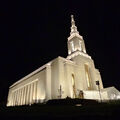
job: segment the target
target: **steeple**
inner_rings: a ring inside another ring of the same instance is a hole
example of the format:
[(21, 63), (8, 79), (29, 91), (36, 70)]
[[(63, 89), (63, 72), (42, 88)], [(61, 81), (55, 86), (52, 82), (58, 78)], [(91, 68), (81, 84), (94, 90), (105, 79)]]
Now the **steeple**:
[(68, 38), (68, 57), (66, 58), (70, 59), (75, 56), (77, 55), (81, 55), (84, 56), (89, 57), (86, 52), (86, 50), (83, 38), (79, 33), (75, 24), (74, 16), (72, 14), (71, 17), (71, 29), (70, 36)]
[(71, 36), (74, 32), (75, 33), (79, 34), (79, 31), (78, 33), (77, 28), (75, 24), (74, 17), (75, 16), (71, 15), (71, 30), (70, 34)]

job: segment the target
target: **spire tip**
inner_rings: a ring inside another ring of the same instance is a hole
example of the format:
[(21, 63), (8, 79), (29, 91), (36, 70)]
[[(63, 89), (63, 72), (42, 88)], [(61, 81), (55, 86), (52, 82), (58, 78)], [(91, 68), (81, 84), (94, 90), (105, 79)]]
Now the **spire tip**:
[(77, 32), (77, 27), (75, 25), (74, 17), (75, 16), (71, 15), (71, 34), (70, 32), (71, 36), (74, 32), (75, 33), (79, 34), (78, 30)]
[(71, 15), (71, 19), (72, 18), (75, 16)]
[(74, 16), (72, 14), (71, 16), (71, 20), (74, 20)]

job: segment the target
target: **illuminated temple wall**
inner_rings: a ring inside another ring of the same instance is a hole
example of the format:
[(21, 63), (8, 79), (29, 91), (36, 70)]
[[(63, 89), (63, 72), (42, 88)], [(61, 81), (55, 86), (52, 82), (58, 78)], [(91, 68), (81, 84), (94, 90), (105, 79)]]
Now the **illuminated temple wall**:
[(37, 102), (37, 100), (41, 99), (41, 100), (45, 98), (45, 86), (46, 72), (46, 68), (45, 68), (40, 71), (41, 72), (36, 73), (25, 79), (24, 79), (21, 81), (12, 85), (10, 88), (8, 98), (8, 104), (6, 105), (10, 106), (8, 105), (16, 106), (14, 105), (32, 104), (36, 102)]
[[(79, 91), (77, 90), (89, 90), (89, 89), (86, 78), (85, 69), (84, 65), (78, 65), (74, 62), (61, 57), (59, 57), (41, 67), (32, 73), (28, 75), (22, 79), (18, 81), (11, 86), (10, 87), (8, 97), (8, 101), (7, 106), (27, 105), (29, 104), (30, 105), (34, 103), (37, 103), (46, 101), (50, 99), (59, 99), (60, 94), (59, 90), (61, 85), (61, 89), (62, 95), (61, 93), (61, 98), (66, 98), (67, 96), (73, 98), (78, 97)], [(96, 77), (97, 76), (92, 76), (91, 83), (92, 84), (95, 82), (94, 77)], [(91, 89), (93, 90), (97, 90), (97, 87), (94, 85), (91, 86), (95, 86)]]
[[(81, 80), (83, 84), (83, 85), (85, 84), (84, 88), (82, 89), (89, 90), (97, 90), (98, 88), (96, 85), (96, 81), (99, 81), (100, 85), (100, 89), (103, 89), (103, 85), (101, 77), (99, 70), (95, 68), (94, 63), (95, 62), (91, 59), (83, 56), (78, 55), (80, 56), (76, 56), (70, 60), (75, 61), (76, 65), (79, 66), (80, 70), (80, 73), (77, 73), (82, 75), (79, 76), (79, 80), (80, 78)], [(75, 71), (78, 72), (79, 72), (79, 70)], [(80, 85), (81, 83), (81, 82), (79, 83)]]

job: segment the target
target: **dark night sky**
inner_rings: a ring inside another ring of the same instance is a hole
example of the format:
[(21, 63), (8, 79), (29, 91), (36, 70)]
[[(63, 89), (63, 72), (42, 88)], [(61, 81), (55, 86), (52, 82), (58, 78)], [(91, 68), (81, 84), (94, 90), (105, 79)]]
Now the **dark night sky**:
[(67, 57), (67, 38), (70, 32), (70, 16), (72, 13), (75, 17), (76, 24), (81, 35), (83, 36), (88, 54), (92, 57), (95, 63), (96, 68), (100, 70), (103, 81), (104, 87), (113, 86), (120, 90), (120, 77), (119, 79), (120, 71), (120, 46), (119, 48), (120, 40), (120, 12), (119, 3), (114, 1), (100, 0), (79, 0), (75, 1), (67, 0), (61, 1), (63, 0), (56, 0), (56, 2), (51, 0), (42, 2), (40, 1), (23, 0), (17, 1), (3, 1), (0, 5), (0, 40), (0, 86), (1, 84), (0, 91), (0, 101), (6, 100), (8, 89), (10, 85), (41, 66), (58, 56)]

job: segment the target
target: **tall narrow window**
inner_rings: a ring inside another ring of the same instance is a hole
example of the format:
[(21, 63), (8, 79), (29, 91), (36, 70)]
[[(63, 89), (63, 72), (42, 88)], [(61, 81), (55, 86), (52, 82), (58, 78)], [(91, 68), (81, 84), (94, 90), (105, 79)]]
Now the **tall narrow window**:
[(89, 70), (89, 66), (86, 64), (85, 63), (85, 68), (86, 78), (89, 91), (91, 88), (91, 82)]
[(73, 41), (70, 42), (72, 51), (73, 53), (74, 51), (75, 50)]
[(72, 73), (72, 81), (73, 93), (73, 98), (77, 97), (76, 96), (75, 83), (74, 73), (73, 75)]
[(81, 41), (79, 39), (79, 50), (82, 51)]

